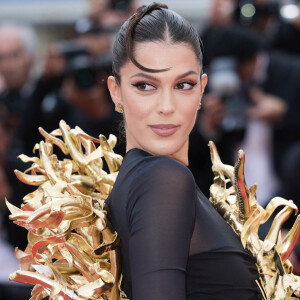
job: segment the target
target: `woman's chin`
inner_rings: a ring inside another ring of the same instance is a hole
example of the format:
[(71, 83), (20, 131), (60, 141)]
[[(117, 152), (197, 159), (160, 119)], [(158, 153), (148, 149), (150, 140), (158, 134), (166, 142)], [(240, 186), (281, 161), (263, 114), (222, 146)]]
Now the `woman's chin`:
[(148, 152), (149, 152), (154, 155), (159, 155), (171, 157), (175, 158), (178, 155), (180, 155), (180, 153), (183, 153), (183, 145), (174, 145), (174, 143), (161, 143), (157, 145), (153, 145), (150, 147), (149, 148)]

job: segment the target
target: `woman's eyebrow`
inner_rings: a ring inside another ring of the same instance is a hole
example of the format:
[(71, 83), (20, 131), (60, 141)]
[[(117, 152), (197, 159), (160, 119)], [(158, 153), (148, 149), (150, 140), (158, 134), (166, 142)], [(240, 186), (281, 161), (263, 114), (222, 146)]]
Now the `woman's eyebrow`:
[[(130, 78), (138, 77), (142, 77), (156, 81), (159, 81), (159, 79), (152, 75), (151, 75), (144, 73), (139, 73), (132, 75)], [(192, 74), (198, 75), (198, 72), (194, 71), (195, 70), (191, 70), (189, 71), (184, 73), (180, 75), (176, 78), (177, 80), (185, 77)]]
[(193, 70), (191, 70), (187, 72), (180, 75), (176, 78), (177, 80), (185, 77), (192, 74), (198, 75), (199, 73)]
[(138, 73), (133, 75), (129, 78), (140, 77), (142, 77), (156, 81), (159, 81), (158, 78), (155, 77), (151, 75), (144, 73)]

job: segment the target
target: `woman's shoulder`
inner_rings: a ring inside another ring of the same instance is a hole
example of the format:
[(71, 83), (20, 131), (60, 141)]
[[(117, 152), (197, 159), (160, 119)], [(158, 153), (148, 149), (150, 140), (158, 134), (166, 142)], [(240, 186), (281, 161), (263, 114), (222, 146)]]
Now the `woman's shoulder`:
[(171, 158), (164, 156), (154, 156), (142, 150), (135, 148), (128, 153), (131, 164), (135, 174), (135, 179), (140, 180), (148, 178), (157, 179), (167, 178), (170, 180), (173, 178), (177, 178), (177, 180), (183, 179), (188, 180), (194, 182), (194, 178), (190, 170), (186, 166), (179, 162)]
[[(131, 173), (131, 179), (129, 185), (126, 186), (128, 193), (127, 211), (130, 222), (138, 215), (142, 214), (152, 209), (149, 208), (155, 208), (155, 211), (160, 210), (164, 210), (168, 214), (167, 212), (170, 208), (173, 212), (178, 211), (189, 211), (189, 215), (192, 215), (196, 198), (196, 185), (193, 175), (187, 167), (174, 159), (164, 156), (152, 156), (151, 154), (143, 153), (135, 153), (135, 156), (140, 156), (138, 160), (136, 157), (135, 171)], [(134, 154), (132, 151), (130, 155)], [(137, 150), (138, 152), (143, 150)]]

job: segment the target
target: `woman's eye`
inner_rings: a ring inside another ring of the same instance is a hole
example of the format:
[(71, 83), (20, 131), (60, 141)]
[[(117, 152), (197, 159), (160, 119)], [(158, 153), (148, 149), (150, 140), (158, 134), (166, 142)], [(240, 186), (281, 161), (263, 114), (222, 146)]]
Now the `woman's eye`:
[(181, 82), (177, 84), (176, 83), (175, 89), (184, 90), (190, 90), (197, 84), (193, 82)]
[(147, 91), (154, 90), (155, 88), (154, 86), (148, 83), (144, 82), (139, 82), (135, 84), (131, 84), (134, 86), (139, 90), (142, 91)]

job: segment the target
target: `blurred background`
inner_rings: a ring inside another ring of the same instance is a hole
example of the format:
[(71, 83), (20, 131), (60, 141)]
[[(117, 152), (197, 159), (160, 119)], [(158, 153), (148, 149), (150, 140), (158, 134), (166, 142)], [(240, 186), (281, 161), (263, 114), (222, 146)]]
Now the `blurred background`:
[[(300, 1), (294, 0), (165, 0), (166, 4), (190, 21), (199, 32), (204, 44), (204, 69), (210, 79), (196, 123), (190, 138), (190, 168), (203, 192), (209, 197), (209, 187), (213, 180), (207, 141), (214, 140), (224, 163), (233, 164), (237, 158), (237, 150), (243, 148), (246, 154), (245, 174), (248, 186), (258, 183), (257, 198), (263, 207), (276, 195), (292, 200), (299, 206), (300, 192)], [(29, 166), (19, 161), (16, 157), (22, 153), (31, 156), (34, 145), (42, 139), (38, 131), (39, 126), (50, 132), (58, 127), (59, 120), (63, 119), (72, 127), (79, 125), (84, 131), (96, 137), (101, 133), (107, 136), (111, 133), (118, 136), (120, 117), (114, 110), (106, 85), (106, 79), (111, 73), (111, 49), (114, 38), (121, 24), (142, 4), (148, 4), (153, 1), (143, 0), (0, 0), (0, 222), (0, 299), (30, 299), (30, 288), (9, 282), (8, 275), (18, 269), (18, 263), (14, 255), (14, 246), (24, 250), (27, 244), (27, 232), (8, 219), (9, 213), (5, 205), (5, 197), (13, 204), (19, 207), (25, 195), (35, 189), (18, 181), (14, 174), (14, 169), (26, 170)], [(300, 253), (297, 249), (292, 256), (296, 274), (300, 273), (298, 260)], [(121, 138), (115, 149), (117, 153), (124, 154), (124, 142)], [(260, 232), (262, 238), (268, 229), (268, 224)], [(292, 225), (293, 219), (284, 225), (289, 229)]]

